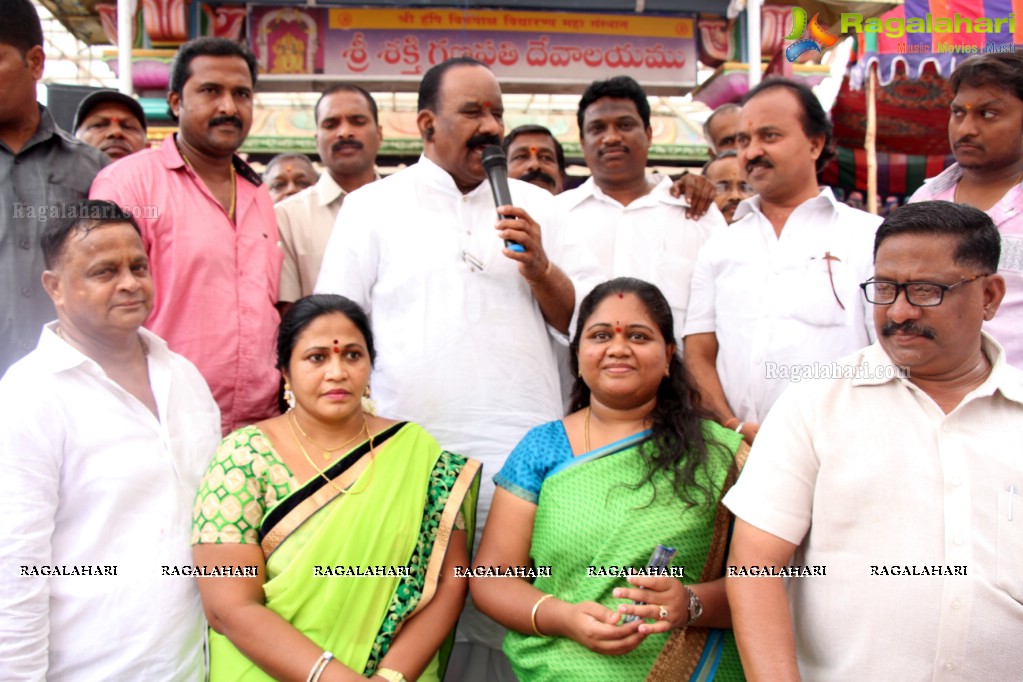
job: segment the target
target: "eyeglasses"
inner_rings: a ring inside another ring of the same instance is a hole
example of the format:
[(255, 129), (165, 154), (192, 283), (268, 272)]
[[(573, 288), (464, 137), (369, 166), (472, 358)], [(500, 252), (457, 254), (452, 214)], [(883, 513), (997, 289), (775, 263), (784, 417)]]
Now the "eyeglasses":
[(860, 284), (867, 301), (876, 305), (889, 305), (894, 304), (900, 291), (904, 291), (908, 303), (917, 307), (933, 307), (941, 304), (945, 293), (950, 290), (989, 275), (993, 273), (985, 273), (948, 285), (929, 282), (912, 282), (900, 283), (884, 280), (871, 280)]
[(715, 182), (715, 189), (721, 194), (732, 191), (734, 189), (741, 193), (751, 195), (755, 192), (752, 186), (745, 182), (735, 183), (724, 181)]

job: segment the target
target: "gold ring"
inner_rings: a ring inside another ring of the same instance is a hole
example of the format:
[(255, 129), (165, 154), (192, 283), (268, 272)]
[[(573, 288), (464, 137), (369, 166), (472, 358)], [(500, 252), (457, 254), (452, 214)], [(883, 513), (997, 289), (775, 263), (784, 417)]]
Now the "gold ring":
[(668, 620), (668, 610), (663, 605), (659, 605), (659, 618), (662, 620)]

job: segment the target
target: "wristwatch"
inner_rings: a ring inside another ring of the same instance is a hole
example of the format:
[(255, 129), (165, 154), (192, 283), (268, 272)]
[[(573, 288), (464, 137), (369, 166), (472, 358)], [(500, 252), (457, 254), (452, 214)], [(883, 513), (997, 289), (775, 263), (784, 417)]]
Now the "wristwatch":
[(384, 668), (378, 668), (375, 673), (375, 675), (379, 676), (390, 682), (408, 682), (401, 672), (392, 669)]
[(689, 618), (686, 627), (690, 626), (702, 616), (704, 611), (704, 608), (699, 598), (693, 590), (686, 586), (689, 598), (688, 607)]

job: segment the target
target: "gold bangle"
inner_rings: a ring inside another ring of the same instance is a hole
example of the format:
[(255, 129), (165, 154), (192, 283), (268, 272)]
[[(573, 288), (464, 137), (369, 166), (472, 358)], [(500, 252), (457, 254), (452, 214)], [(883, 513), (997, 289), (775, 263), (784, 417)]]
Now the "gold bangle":
[(546, 594), (538, 599), (532, 607), (530, 619), (533, 631), (538, 636), (543, 637), (547, 636), (540, 632), (537, 627), (536, 618), (539, 606), (546, 600), (554, 596), (553, 594)]
[(551, 272), (553, 268), (553, 262), (548, 258), (548, 264), (545, 269), (543, 273), (535, 279), (530, 279), (526, 278), (527, 283), (531, 285), (535, 285), (539, 283), (545, 279)]
[(407, 680), (401, 672), (387, 668), (378, 668), (374, 674), (379, 676), (390, 682), (407, 682)]

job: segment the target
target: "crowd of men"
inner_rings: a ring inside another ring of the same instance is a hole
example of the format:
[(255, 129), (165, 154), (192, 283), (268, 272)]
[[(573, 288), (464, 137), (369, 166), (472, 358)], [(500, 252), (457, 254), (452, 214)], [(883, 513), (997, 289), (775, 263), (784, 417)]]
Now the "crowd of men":
[[(0, 657), (10, 679), (201, 679), (201, 609), (195, 588), (182, 581), (158, 587), (132, 557), (143, 551), (170, 564), (188, 564), (187, 530), (195, 487), (221, 435), (276, 413), (281, 384), (272, 353), (281, 310), (311, 292), (344, 294), (369, 313), (378, 346), (372, 394), (382, 415), (419, 422), (448, 449), (484, 462), (476, 528), (482, 529), (493, 493), (492, 476), (527, 429), (564, 415), (568, 336), (579, 301), (597, 283), (620, 275), (648, 279), (664, 292), (675, 318), (675, 335), (709, 416), (753, 444), (748, 467), (725, 502), (738, 517), (729, 564), (734, 567), (826, 566), (826, 579), (734, 578), (728, 588), (743, 665), (753, 679), (1013, 679), (1023, 665), (1015, 640), (1023, 614), (1023, 466), (1012, 451), (1023, 413), (1023, 56), (1006, 53), (967, 59), (953, 73), (948, 137), (957, 161), (885, 220), (848, 206), (816, 180), (832, 152), (831, 123), (811, 89), (791, 79), (768, 79), (705, 121), (710, 158), (702, 172), (675, 180), (647, 172), (651, 109), (641, 85), (625, 75), (593, 83), (581, 96), (576, 117), (589, 180), (568, 191), (564, 150), (549, 129), (533, 124), (504, 131), (501, 85), (486, 64), (455, 57), (430, 69), (420, 83), (417, 122), (424, 149), (418, 162), (381, 180), (374, 163), (383, 138), (374, 97), (356, 84), (328, 88), (313, 108), (321, 175), (303, 155), (275, 156), (260, 177), (237, 153), (252, 126), (257, 61), (233, 41), (201, 37), (182, 46), (173, 61), (168, 103), (178, 131), (147, 149), (145, 113), (135, 99), (109, 90), (85, 98), (68, 135), (34, 96), (45, 63), (38, 17), (28, 0), (14, 0), (0, 29), (0, 268), (4, 284), (0, 322), (0, 462), (9, 483), (0, 520)], [(501, 648), (503, 630), (468, 604), (459, 625), (448, 680), (514, 680)], [(126, 580), (107, 585), (23, 572), (24, 566), (122, 565)], [(504, 146), (512, 203), (497, 210), (481, 157), (486, 145)], [(878, 579), (872, 568), (967, 565), (966, 574)]]

